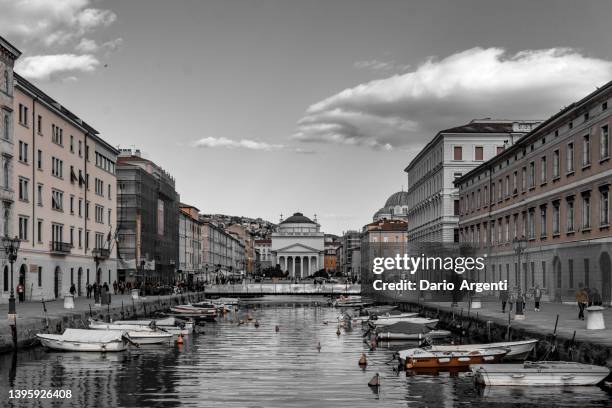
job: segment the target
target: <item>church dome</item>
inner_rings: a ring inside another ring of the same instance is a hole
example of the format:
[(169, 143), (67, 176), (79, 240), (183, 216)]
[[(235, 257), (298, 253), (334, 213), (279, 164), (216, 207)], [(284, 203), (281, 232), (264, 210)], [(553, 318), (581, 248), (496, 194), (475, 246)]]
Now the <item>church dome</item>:
[(407, 206), (408, 204), (408, 193), (404, 191), (400, 191), (393, 194), (388, 198), (386, 202), (384, 207), (386, 208), (398, 206)]
[(307, 223), (316, 224), (315, 222), (310, 219), (299, 212), (296, 212), (291, 216), (281, 222), (281, 224), (288, 223)]

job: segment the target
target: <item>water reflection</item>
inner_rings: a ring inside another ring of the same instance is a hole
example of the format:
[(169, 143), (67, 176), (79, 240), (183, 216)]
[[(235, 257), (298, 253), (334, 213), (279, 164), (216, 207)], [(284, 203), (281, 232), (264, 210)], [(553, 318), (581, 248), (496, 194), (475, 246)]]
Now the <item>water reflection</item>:
[[(374, 405), (389, 407), (452, 407), (465, 404), (478, 407), (498, 406), (529, 406), (535, 402), (543, 406), (605, 406), (612, 401), (607, 393), (595, 387), (555, 390), (540, 388), (491, 387), (486, 389), (475, 387), (471, 378), (462, 372), (402, 372), (393, 359), (394, 350), (404, 347), (392, 344), (371, 352), (364, 343), (359, 325), (336, 336), (338, 311), (327, 307), (289, 304), (285, 301), (284, 305), (264, 304), (228, 314), (217, 323), (204, 326), (202, 334), (187, 337), (183, 346), (148, 346), (122, 353), (48, 353), (38, 349), (19, 353), (14, 361), (12, 355), (0, 356), (0, 393), (4, 403), (8, 389), (71, 389), (74, 397), (70, 400), (59, 402), (40, 400), (39, 404), (10, 402), (9, 406), (116, 407), (253, 407), (370, 407)], [(367, 387), (368, 382), (376, 373), (380, 373), (380, 388)], [(361, 353), (366, 353), (368, 364), (363, 370), (357, 365)], [(255, 328), (255, 318), (261, 323)]]

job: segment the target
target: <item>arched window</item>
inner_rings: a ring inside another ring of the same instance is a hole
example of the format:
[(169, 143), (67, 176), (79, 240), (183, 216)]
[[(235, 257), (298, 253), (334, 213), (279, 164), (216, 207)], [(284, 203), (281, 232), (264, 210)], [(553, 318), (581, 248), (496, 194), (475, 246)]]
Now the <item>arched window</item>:
[(9, 182), (9, 169), (8, 160), (5, 159), (4, 161), (3, 168), (3, 184), (4, 188), (8, 189), (10, 185)]

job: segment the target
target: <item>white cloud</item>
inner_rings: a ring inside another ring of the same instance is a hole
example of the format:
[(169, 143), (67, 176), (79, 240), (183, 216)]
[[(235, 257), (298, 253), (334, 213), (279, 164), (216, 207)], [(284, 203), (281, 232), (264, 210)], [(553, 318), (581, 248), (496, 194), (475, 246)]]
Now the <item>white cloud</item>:
[(365, 69), (377, 71), (394, 71), (403, 72), (409, 69), (411, 65), (403, 64), (399, 64), (394, 61), (384, 61), (374, 59), (368, 60), (357, 61), (353, 64), (354, 68), (361, 69)]
[(283, 149), (286, 147), (281, 144), (270, 144), (265, 142), (261, 142), (248, 139), (235, 140), (224, 137), (207, 137), (198, 140), (194, 143), (196, 147), (211, 148), (242, 148), (252, 150), (270, 151)]
[(63, 45), (99, 28), (107, 27), (115, 21), (117, 17), (113, 11), (89, 7), (91, 0), (0, 0), (0, 26), (4, 35), (10, 38), (16, 37), (26, 42), (42, 43), (43, 46)]
[(368, 82), (344, 90), (310, 106), (298, 124), (292, 138), (304, 142), (320, 142), (367, 146), (372, 148), (387, 150), (397, 147), (414, 150), (432, 138), (437, 130), (466, 123), (473, 118), (486, 117), (517, 119), (547, 118), (564, 106), (582, 97), (612, 79), (612, 62), (583, 55), (576, 50), (564, 49), (527, 50), (510, 55), (500, 48), (472, 48), (439, 60), (431, 58), (410, 72)]
[(90, 39), (84, 38), (82, 38), (75, 48), (76, 51), (84, 53), (93, 53), (97, 51), (98, 50), (98, 46), (95, 41)]
[(74, 73), (93, 72), (100, 63), (93, 55), (58, 54), (56, 55), (39, 55), (26, 57), (22, 59), (18, 59), (16, 65), (16, 71), (25, 77), (31, 79), (45, 81), (56, 79), (66, 79), (70, 80), (75, 79)]

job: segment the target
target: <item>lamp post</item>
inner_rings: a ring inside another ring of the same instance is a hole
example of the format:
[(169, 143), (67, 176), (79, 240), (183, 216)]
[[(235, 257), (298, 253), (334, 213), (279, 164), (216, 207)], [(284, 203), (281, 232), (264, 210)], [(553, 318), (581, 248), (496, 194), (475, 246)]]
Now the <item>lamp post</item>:
[(10, 265), (10, 288), (9, 306), (8, 319), (14, 324), (16, 320), (16, 308), (14, 292), (13, 265), (17, 258), (17, 254), (19, 249), (20, 243), (20, 239), (16, 236), (12, 238), (5, 236), (3, 240), (3, 245), (9, 261)]
[[(513, 248), (517, 255), (517, 284), (519, 295), (521, 295), (521, 257), (522, 253), (526, 250), (527, 246), (527, 241), (523, 235), (521, 238), (515, 238), (513, 241)], [(516, 309), (515, 318), (523, 318), (524, 315), (523, 310), (523, 306), (522, 302), (523, 296), (517, 296), (515, 311)]]

